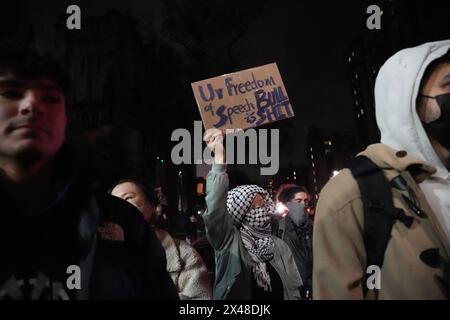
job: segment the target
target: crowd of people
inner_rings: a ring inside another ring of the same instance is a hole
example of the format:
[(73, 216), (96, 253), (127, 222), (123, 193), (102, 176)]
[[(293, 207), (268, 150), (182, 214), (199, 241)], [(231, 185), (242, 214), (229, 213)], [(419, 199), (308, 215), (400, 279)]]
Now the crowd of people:
[[(188, 237), (181, 240), (168, 232), (168, 217), (152, 191), (138, 178), (123, 178), (110, 187), (109, 192), (98, 191), (92, 178), (78, 166), (77, 156), (65, 142), (66, 110), (70, 86), (63, 70), (51, 59), (26, 50), (0, 49), (0, 252), (3, 256), (0, 271), (0, 300), (32, 299), (69, 300), (82, 299), (247, 300), (358, 299), (450, 299), (450, 39), (405, 49), (392, 56), (379, 71), (375, 88), (376, 115), (382, 141), (368, 147), (326, 184), (320, 195), (314, 215), (310, 214), (311, 197), (306, 188), (295, 184), (281, 185), (274, 200), (265, 189), (257, 185), (241, 185), (230, 190), (222, 135), (221, 131), (207, 131), (204, 138), (209, 149), (214, 152), (214, 162), (207, 176), (206, 209), (188, 217), (192, 228), (187, 231)], [(209, 246), (210, 250), (201, 251), (199, 243)]]

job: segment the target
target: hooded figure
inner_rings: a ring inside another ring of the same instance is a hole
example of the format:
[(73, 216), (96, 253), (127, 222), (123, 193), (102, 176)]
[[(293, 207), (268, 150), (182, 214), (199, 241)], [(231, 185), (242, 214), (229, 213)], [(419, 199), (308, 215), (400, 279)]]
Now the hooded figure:
[[(436, 172), (426, 179), (420, 185), (432, 207), (446, 236), (446, 243), (450, 242), (450, 176), (449, 172), (435, 151), (418, 115), (416, 102), (425, 71), (430, 63), (443, 56), (447, 53), (450, 47), (450, 40), (425, 44), (415, 48), (403, 50), (388, 60), (380, 71), (375, 88), (376, 110), (376, 119), (381, 132), (381, 143), (398, 150), (404, 150), (419, 159), (426, 161), (436, 168)], [(445, 120), (450, 121), (449, 117)]]
[[(449, 297), (450, 182), (449, 173), (450, 148), (445, 147), (450, 137), (445, 134), (450, 126), (448, 99), (450, 91), (450, 61), (449, 56), (450, 40), (422, 44), (421, 46), (400, 51), (388, 60), (379, 71), (375, 87), (376, 117), (381, 134), (381, 143), (371, 145), (362, 153), (381, 169), (386, 179), (393, 185), (394, 179), (399, 178), (407, 185), (406, 189), (391, 187), (394, 206), (402, 211), (413, 224), (409, 225), (395, 219), (384, 256), (384, 261), (381, 270), (366, 265), (366, 253), (364, 243), (364, 208), (358, 186), (349, 169), (344, 169), (323, 188), (317, 205), (313, 246), (313, 294), (315, 299), (443, 299)], [(374, 280), (374, 287), (363, 282), (368, 272)], [(369, 287), (368, 292), (364, 292), (363, 286)], [(425, 214), (417, 214), (417, 210)]]
[(270, 221), (275, 209), (273, 202), (268, 193), (260, 187), (255, 185), (240, 186), (228, 191), (228, 176), (226, 172), (226, 166), (222, 164), (214, 164), (207, 177), (207, 193), (206, 198), (207, 210), (203, 217), (205, 224), (206, 235), (215, 252), (216, 270), (215, 269), (214, 299), (222, 300), (251, 299), (272, 299), (287, 300), (300, 299), (299, 287), (303, 284), (289, 247), (280, 239), (271, 235)]

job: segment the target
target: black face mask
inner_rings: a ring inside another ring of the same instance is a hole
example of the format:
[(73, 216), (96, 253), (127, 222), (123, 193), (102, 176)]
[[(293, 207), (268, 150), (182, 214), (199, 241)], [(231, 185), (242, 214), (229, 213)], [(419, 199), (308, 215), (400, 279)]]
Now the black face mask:
[(447, 93), (433, 97), (422, 95), (424, 97), (436, 100), (438, 105), (440, 108), (441, 114), (439, 118), (429, 123), (424, 123), (423, 125), (425, 129), (428, 134), (442, 145), (448, 149), (450, 149), (450, 93)]

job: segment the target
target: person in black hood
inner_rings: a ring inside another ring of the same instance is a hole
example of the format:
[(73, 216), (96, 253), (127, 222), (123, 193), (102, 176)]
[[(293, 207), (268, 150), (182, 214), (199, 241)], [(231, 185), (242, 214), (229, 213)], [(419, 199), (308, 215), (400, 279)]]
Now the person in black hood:
[(0, 252), (2, 259), (0, 267), (0, 300), (30, 299), (35, 300), (113, 299), (178, 299), (177, 293), (167, 272), (164, 252), (153, 231), (149, 230), (138, 211), (124, 201), (94, 190), (92, 180), (86, 177), (77, 166), (75, 156), (64, 143), (66, 122), (66, 102), (68, 82), (61, 68), (49, 58), (41, 56), (27, 49), (17, 48), (2, 48), (0, 53)]

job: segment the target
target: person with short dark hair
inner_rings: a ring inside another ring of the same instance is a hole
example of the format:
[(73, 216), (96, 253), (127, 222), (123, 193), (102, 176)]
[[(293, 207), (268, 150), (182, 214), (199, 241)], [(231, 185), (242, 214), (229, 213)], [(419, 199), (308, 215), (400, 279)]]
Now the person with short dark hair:
[(303, 285), (301, 289), (303, 299), (312, 299), (312, 266), (313, 262), (312, 249), (313, 223), (308, 213), (309, 204), (312, 199), (306, 188), (295, 184), (282, 184), (279, 188), (276, 195), (276, 202), (282, 204), (287, 212), (285, 217), (273, 221), (273, 233), (285, 241), (291, 249), (297, 266), (303, 281)]
[(94, 190), (94, 183), (77, 164), (76, 157), (65, 143), (66, 105), (69, 85), (64, 71), (48, 57), (43, 57), (27, 48), (2, 48), (0, 52), (0, 251), (2, 258), (0, 269), (0, 300), (34, 299), (59, 300), (86, 299), (178, 299), (176, 292), (167, 272), (164, 252), (153, 231), (149, 230), (139, 212), (127, 203), (105, 193)]
[(311, 197), (308, 191), (305, 187), (296, 184), (290, 183), (288, 184), (283, 184), (278, 188), (276, 196), (275, 195), (276, 202), (280, 202), (284, 204), (291, 201), (295, 198), (295, 201), (299, 203), (303, 202), (306, 207), (311, 199)]

